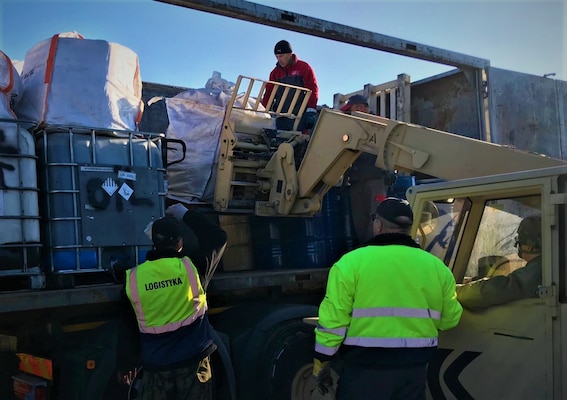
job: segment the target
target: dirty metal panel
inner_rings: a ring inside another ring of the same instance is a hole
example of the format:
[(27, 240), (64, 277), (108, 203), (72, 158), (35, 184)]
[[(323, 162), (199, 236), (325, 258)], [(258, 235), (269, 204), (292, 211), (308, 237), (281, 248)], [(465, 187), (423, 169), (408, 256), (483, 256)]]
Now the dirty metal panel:
[(565, 147), (565, 117), (567, 113), (567, 83), (543, 77), (495, 68), (489, 68), (489, 99), (491, 119), (491, 129), (494, 142), (515, 147), (519, 149), (544, 154), (551, 157), (565, 159), (567, 154)]
[(454, 70), (423, 80), (412, 83), (411, 90), (411, 122), (420, 125), (477, 139), (483, 139), (479, 98), (480, 94), (477, 83), (475, 73), (466, 73), (461, 70)]
[(81, 165), (79, 175), (81, 210), (82, 246), (123, 246), (152, 245), (149, 239), (143, 232), (149, 221), (161, 217), (163, 204), (160, 193), (163, 189), (162, 171), (148, 167), (89, 165)]

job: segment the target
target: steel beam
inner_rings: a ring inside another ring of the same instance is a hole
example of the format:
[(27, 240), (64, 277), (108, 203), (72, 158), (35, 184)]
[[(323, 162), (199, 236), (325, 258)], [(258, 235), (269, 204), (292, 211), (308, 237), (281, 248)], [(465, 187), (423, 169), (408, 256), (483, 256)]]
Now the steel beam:
[(154, 0), (156, 1), (233, 18), (301, 33), (336, 41), (414, 58), (462, 68), (469, 68), (486, 69), (490, 64), (489, 60), (479, 58), (406, 40), (376, 33), (312, 17), (243, 0)]

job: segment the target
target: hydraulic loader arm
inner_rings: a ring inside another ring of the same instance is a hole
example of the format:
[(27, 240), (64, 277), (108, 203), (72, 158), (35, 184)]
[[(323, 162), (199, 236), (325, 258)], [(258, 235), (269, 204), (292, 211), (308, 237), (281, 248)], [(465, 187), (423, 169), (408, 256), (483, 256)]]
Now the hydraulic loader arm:
[[(280, 197), (278, 211), (294, 215), (310, 213), (319, 209), (321, 199), (327, 191), (339, 181), (341, 177), (362, 152), (376, 155), (376, 166), (385, 170), (398, 170), (408, 172), (417, 172), (447, 180), (459, 179), (484, 176), (564, 165), (565, 161), (551, 158), (445, 132), (362, 113), (347, 115), (334, 110), (323, 109), (310, 139), (309, 144), (297, 173), (297, 195), (291, 204), (284, 204), (289, 199), (285, 196)], [(284, 179), (273, 179), (274, 182), (281, 182), (285, 188), (286, 182), (293, 181), (288, 171)]]
[[(294, 131), (265, 130), (231, 122), (230, 116), (233, 105), (229, 104), (223, 125), (220, 147), (215, 194), (215, 209), (224, 212), (253, 212), (257, 215), (272, 216), (289, 216), (312, 215), (319, 211), (323, 197), (332, 186), (336, 185), (347, 170), (363, 151), (376, 156), (376, 166), (382, 169), (421, 173), (443, 179), (450, 180), (484, 176), (565, 165), (567, 161), (559, 160), (445, 132), (358, 112), (350, 115), (334, 110), (322, 109), (315, 127), (310, 136)], [(259, 98), (267, 84), (273, 85), (285, 97), (289, 88), (296, 101), (299, 88), (275, 82), (268, 82), (251, 78), (239, 77), (235, 94), (243, 78), (250, 81), (245, 96), (249, 96), (255, 81), (261, 83)], [(297, 114), (287, 112), (264, 110), (254, 107), (254, 111), (268, 113), (274, 117), (291, 116), (297, 123), (305, 109), (304, 105)]]
[(376, 166), (385, 170), (399, 170), (407, 172), (417, 172), (447, 180), (461, 179), (565, 165), (567, 162), (441, 131), (388, 119), (364, 113), (356, 113), (352, 116), (333, 110), (323, 109), (311, 137), (309, 145), (298, 172), (298, 199), (315, 197), (328, 186), (336, 184), (340, 177), (358, 156), (363, 152), (376, 155)]

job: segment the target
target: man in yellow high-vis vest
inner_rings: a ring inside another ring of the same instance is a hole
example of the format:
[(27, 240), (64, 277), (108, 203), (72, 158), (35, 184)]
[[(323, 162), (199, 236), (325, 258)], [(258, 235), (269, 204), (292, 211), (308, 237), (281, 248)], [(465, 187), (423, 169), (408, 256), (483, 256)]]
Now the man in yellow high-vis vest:
[(332, 383), (330, 376), (330, 363), (333, 356), (340, 350), (342, 365), (336, 396), (336, 400), (359, 399), (393, 399), (416, 400), (425, 399), (426, 373), (427, 364), (435, 353), (438, 342), (438, 330), (450, 329), (458, 324), (463, 310), (456, 298), (454, 276), (441, 260), (420, 248), (410, 235), (413, 214), (407, 201), (395, 198), (388, 198), (379, 204), (373, 218), (374, 238), (362, 246), (344, 255), (330, 270), (325, 297), (320, 306), (318, 325), (315, 330), (316, 337), (314, 367), (313, 372), (320, 391), (324, 394)]
[(212, 379), (210, 360), (210, 355), (216, 348), (207, 316), (207, 300), (197, 269), (189, 258), (182, 255), (183, 245), (183, 237), (187, 229), (183, 221), (184, 215), (179, 218), (167, 216), (154, 222), (151, 229), (153, 242), (155, 249), (149, 252), (145, 262), (127, 271), (125, 283), (126, 293), (134, 310), (139, 327), (144, 375), (139, 400), (208, 400), (212, 399)]

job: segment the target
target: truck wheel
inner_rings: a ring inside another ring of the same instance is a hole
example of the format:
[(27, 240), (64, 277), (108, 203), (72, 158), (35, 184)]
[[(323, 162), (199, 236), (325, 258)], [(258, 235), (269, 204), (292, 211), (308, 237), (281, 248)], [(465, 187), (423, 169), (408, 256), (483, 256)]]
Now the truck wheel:
[(312, 367), (314, 343), (314, 336), (313, 327), (306, 324), (299, 320), (294, 320), (279, 325), (271, 329), (267, 340), (263, 358), (264, 362), (260, 373), (267, 375), (264, 398), (274, 400), (306, 400), (311, 399), (311, 392), (316, 389), (315, 383), (312, 378)]

